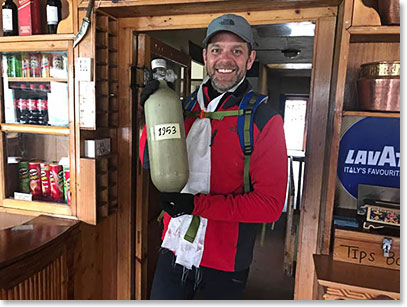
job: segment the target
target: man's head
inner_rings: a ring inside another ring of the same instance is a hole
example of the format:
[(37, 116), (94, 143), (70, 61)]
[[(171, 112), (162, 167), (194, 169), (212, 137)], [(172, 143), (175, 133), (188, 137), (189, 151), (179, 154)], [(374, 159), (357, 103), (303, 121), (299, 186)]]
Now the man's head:
[(256, 54), (253, 49), (254, 45), (253, 35), (250, 24), (241, 16), (230, 14), (225, 14), (213, 20), (209, 25), (207, 30), (207, 34), (203, 42), (206, 46), (202, 53), (208, 74), (211, 79), (212, 86), (219, 92), (225, 92), (240, 82), (245, 76), (247, 71), (252, 67)]

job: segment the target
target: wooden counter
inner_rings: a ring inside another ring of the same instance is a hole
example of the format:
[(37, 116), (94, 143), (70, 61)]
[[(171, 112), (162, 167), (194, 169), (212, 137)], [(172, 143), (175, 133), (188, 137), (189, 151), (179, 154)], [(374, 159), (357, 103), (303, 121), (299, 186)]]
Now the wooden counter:
[(79, 222), (75, 220), (57, 218), (46, 216), (38, 216), (23, 224), (0, 230), (0, 300), (15, 299), (70, 299), (71, 295), (71, 270), (73, 253), (71, 249), (77, 236)]
[(334, 261), (331, 256), (325, 255), (313, 255), (317, 277), (319, 284), (326, 288), (324, 299), (327, 300), (343, 299), (350, 300), (389, 299), (400, 300), (400, 271), (389, 269), (364, 265), (361, 265), (339, 261)]

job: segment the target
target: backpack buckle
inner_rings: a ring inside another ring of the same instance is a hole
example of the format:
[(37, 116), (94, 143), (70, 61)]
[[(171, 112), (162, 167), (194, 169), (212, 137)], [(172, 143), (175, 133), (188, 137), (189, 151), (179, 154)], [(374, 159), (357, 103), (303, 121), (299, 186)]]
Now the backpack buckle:
[(201, 111), (199, 117), (201, 119), (208, 117), (207, 116), (207, 112), (206, 112), (202, 110)]
[(252, 109), (244, 109), (244, 113), (242, 114), (246, 115), (250, 115), (254, 112), (253, 111)]
[(246, 145), (245, 144), (244, 149), (243, 151), (245, 155), (251, 155), (251, 154), (253, 151), (253, 146), (251, 145)]

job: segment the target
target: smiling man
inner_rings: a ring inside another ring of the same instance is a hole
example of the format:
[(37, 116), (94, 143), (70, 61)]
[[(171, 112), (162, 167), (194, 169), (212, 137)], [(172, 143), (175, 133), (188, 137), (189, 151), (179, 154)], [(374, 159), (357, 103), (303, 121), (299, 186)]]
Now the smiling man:
[(256, 52), (252, 49), (250, 44), (246, 42), (238, 36), (230, 32), (225, 31), (221, 31), (216, 33), (212, 36), (208, 45), (203, 51), (203, 56), (208, 75), (210, 78), (212, 87), (219, 93), (223, 93), (239, 83), (245, 76), (247, 71), (251, 68), (255, 60)]
[[(160, 193), (161, 208), (165, 211), (163, 241), (151, 291), (151, 299), (241, 299), (246, 284), (252, 257), (258, 223), (273, 222), (280, 217), (285, 201), (287, 178), (287, 157), (282, 118), (268, 105), (268, 98), (253, 92), (245, 74), (253, 65), (256, 55), (252, 30), (249, 24), (242, 16), (227, 14), (215, 19), (209, 24), (204, 42), (203, 57), (208, 75), (197, 91), (192, 94), (184, 106), (186, 116), (185, 123), (189, 168), (189, 181), (180, 193)], [(185, 240), (193, 216), (198, 217), (199, 223), (193, 240)], [(142, 91), (141, 105), (158, 86), (153, 80)], [(145, 150), (143, 136), (140, 145), (142, 159)]]

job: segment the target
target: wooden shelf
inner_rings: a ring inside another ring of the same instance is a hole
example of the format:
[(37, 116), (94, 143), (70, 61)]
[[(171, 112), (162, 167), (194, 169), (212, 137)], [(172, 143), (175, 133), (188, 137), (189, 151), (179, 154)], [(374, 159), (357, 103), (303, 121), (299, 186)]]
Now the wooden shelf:
[(32, 77), (9, 77), (8, 80), (10, 82), (49, 82), (53, 81), (58, 82), (68, 82), (68, 79), (64, 78), (50, 78)]
[(2, 206), (6, 208), (22, 209), (23, 210), (38, 211), (45, 212), (58, 215), (72, 215), (71, 209), (69, 205), (61, 203), (57, 203), (42, 201), (26, 201), (6, 198), (2, 202)]
[(342, 116), (348, 116), (367, 117), (375, 117), (394, 118), (400, 118), (400, 113), (396, 112), (379, 112), (359, 111), (343, 111), (342, 114)]
[(38, 125), (8, 124), (4, 123), (2, 124), (1, 125), (1, 131), (4, 132), (8, 132), (29, 133), (41, 134), (58, 135), (63, 135), (67, 136), (71, 133), (69, 127), (64, 127), (44, 126)]
[(5, 36), (0, 37), (0, 44), (5, 43), (22, 42), (26, 42), (51, 41), (70, 40), (74, 40), (75, 36), (74, 34), (41, 34), (39, 35), (15, 36), (9, 36), (5, 37)]
[(348, 30), (351, 36), (351, 42), (400, 42), (400, 26), (351, 26)]
[(357, 264), (348, 263), (340, 261), (333, 260), (331, 256), (325, 255), (317, 255), (313, 255), (318, 282), (324, 287), (336, 289), (347, 289), (346, 293), (366, 293), (370, 296), (383, 295), (387, 295), (393, 298), (400, 299), (400, 271), (396, 270)]

